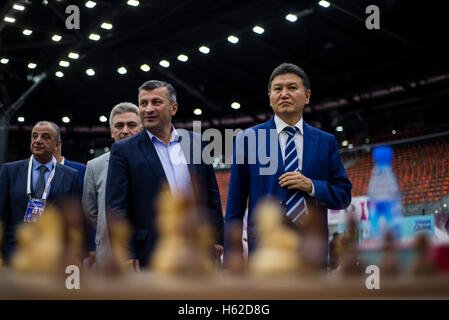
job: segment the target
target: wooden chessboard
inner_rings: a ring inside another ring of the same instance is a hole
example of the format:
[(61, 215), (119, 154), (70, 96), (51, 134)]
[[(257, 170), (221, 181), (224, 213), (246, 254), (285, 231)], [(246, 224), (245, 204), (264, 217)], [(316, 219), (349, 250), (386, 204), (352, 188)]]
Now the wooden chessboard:
[(240, 300), (288, 300), (311, 299), (449, 299), (449, 274), (432, 277), (410, 278), (410, 275), (391, 278), (380, 278), (380, 289), (367, 289), (365, 285), (366, 277), (345, 277), (333, 275), (263, 278), (251, 276), (235, 276), (223, 273), (197, 277), (189, 277), (158, 275), (152, 272), (145, 272), (129, 274), (114, 278), (101, 276), (97, 274), (81, 274), (80, 290), (68, 290), (65, 286), (66, 276), (52, 277), (34, 274), (22, 275), (15, 274), (10, 270), (3, 269), (0, 273), (0, 299), (116, 299), (221, 300), (235, 299)]

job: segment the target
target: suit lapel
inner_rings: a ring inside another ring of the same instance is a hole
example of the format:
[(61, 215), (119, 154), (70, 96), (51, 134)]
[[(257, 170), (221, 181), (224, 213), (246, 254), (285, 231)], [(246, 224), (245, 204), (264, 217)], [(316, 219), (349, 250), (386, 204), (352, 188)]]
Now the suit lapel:
[[(202, 153), (202, 149), (201, 138), (200, 136), (194, 136), (193, 132), (192, 131), (188, 131), (190, 139), (189, 143), (183, 143), (181, 140), (181, 146), (182, 150), (187, 162), (189, 172), (191, 177), (195, 176), (199, 170), (198, 167), (199, 164), (194, 164), (193, 161), (193, 151), (194, 153), (193, 146), (196, 142), (197, 144), (198, 142), (201, 147), (200, 149)], [(198, 139), (195, 143), (194, 139)]]
[(314, 151), (318, 147), (318, 143), (317, 136), (314, 134), (309, 125), (304, 122), (303, 123), (304, 136), (303, 139), (303, 144), (302, 167), (302, 173), (306, 176), (308, 175), (311, 169), (312, 165), (312, 161), (315, 157), (314, 155)]
[(146, 130), (143, 130), (139, 135), (138, 147), (143, 154), (148, 163), (149, 167), (160, 180), (167, 180), (165, 173), (158, 155), (156, 150)]
[(55, 174), (53, 179), (51, 182), (50, 192), (48, 195), (47, 199), (52, 200), (54, 200), (56, 197), (56, 190), (60, 190), (61, 189), (60, 187), (63, 181), (64, 173), (64, 172), (61, 168), (62, 164), (61, 166), (58, 162), (56, 165)]
[[(20, 190), (24, 190), (25, 195), (27, 191), (27, 178), (28, 172), (29, 158), (24, 161), (22, 166), (20, 167), (18, 181), (23, 181), (23, 185), (20, 188)], [(31, 176), (31, 184), (30, 186), (32, 194), (34, 194), (34, 190), (32, 182), (32, 174)]]
[[(270, 120), (266, 122), (266, 126), (265, 128), (267, 131), (266, 136), (267, 134), (266, 141), (266, 146), (268, 146), (269, 154), (271, 155), (273, 151), (269, 149), (271, 147), (270, 140), (270, 130), (277, 130), (274, 120), (274, 115)], [(278, 138), (277, 140), (277, 154), (276, 152), (278, 159), (278, 168), (277, 173), (281, 176), (284, 172), (284, 162), (282, 156), (280, 143)]]

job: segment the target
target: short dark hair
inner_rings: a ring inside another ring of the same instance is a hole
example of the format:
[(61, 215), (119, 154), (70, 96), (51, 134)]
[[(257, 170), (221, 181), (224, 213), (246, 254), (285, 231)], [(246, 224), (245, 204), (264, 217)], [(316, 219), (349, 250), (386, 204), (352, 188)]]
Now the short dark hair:
[(169, 83), (163, 81), (157, 80), (149, 80), (142, 84), (139, 88), (139, 92), (143, 90), (150, 91), (151, 91), (157, 88), (164, 87), (167, 89), (169, 101), (172, 103), (176, 102), (176, 92), (172, 85)]
[(277, 76), (289, 73), (292, 73), (298, 75), (302, 80), (305, 90), (311, 89), (310, 88), (310, 82), (306, 74), (301, 68), (294, 64), (290, 63), (282, 63), (273, 70), (270, 76), (268, 84), (268, 92), (272, 91), (271, 90), (271, 86), (273, 79)]
[(44, 120), (36, 123), (35, 126), (48, 125), (49, 125), (54, 129), (56, 133), (56, 138), (55, 136), (56, 142), (59, 142), (61, 139), (61, 131), (58, 125), (53, 122), (45, 120)]

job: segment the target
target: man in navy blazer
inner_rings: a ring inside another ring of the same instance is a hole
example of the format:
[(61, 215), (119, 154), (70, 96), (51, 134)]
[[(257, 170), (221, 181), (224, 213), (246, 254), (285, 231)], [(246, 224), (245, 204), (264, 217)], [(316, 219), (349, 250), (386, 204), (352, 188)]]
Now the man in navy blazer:
[[(303, 121), (303, 107), (309, 103), (311, 93), (309, 81), (304, 71), (294, 64), (283, 63), (273, 70), (268, 85), (268, 96), (275, 115), (266, 122), (247, 129), (239, 133), (235, 144), (230, 179), (225, 221), (225, 248), (228, 249), (228, 231), (235, 225), (241, 224), (248, 204), (248, 215), (247, 228), (249, 253), (253, 252), (256, 244), (257, 236), (254, 215), (254, 209), (261, 199), (267, 196), (277, 199), (284, 212), (288, 212), (288, 196), (293, 192), (298, 192), (304, 201), (305, 207), (317, 214), (324, 238), (323, 242), (327, 243), (327, 209), (342, 209), (350, 205), (352, 185), (348, 179), (338, 151), (338, 143), (334, 136), (315, 128)], [(287, 148), (291, 150), (289, 154), (296, 150), (297, 158), (289, 163), (290, 168), (296, 166), (299, 170), (292, 171), (285, 168), (284, 159), (290, 156), (286, 154)], [(251, 163), (250, 159), (252, 154), (256, 154), (263, 149), (265, 155), (270, 155), (271, 163), (267, 164), (259, 158)], [(253, 135), (255, 143), (244, 144), (246, 137)], [(327, 245), (323, 251), (323, 261), (327, 260)], [(287, 127), (293, 128), (290, 141)]]
[(60, 204), (67, 198), (74, 199), (79, 201), (81, 193), (80, 182), (76, 171), (71, 168), (58, 164), (53, 155), (58, 140), (56, 124), (48, 121), (40, 121), (32, 128), (30, 149), (32, 154), (31, 158), (4, 164), (0, 173), (0, 221), (2, 221), (4, 228), (4, 235), (2, 247), (2, 255), (7, 264), (14, 251), (16, 243), (16, 231), (18, 226), (23, 222), (28, 202), (27, 189), (28, 171), (29, 163), (32, 162), (32, 167), (30, 180), (32, 196), (35, 197), (35, 190), (39, 173), (38, 167), (42, 165), (47, 166), (47, 171), (45, 175), (45, 184), (51, 175), (51, 171), (55, 168), (54, 176), (49, 186), (47, 201), (56, 204)]
[[(216, 236), (214, 248), (216, 256), (220, 256), (223, 249), (223, 219), (219, 191), (213, 167), (202, 162), (198, 164), (192, 163), (194, 135), (189, 131), (189, 137), (181, 136), (171, 123), (172, 117), (176, 114), (178, 107), (175, 90), (171, 85), (162, 81), (152, 80), (144, 83), (139, 89), (139, 112), (145, 130), (131, 137), (114, 143), (111, 148), (106, 189), (106, 205), (107, 211), (126, 219), (130, 222), (133, 232), (130, 247), (130, 258), (128, 262), (136, 270), (149, 264), (152, 251), (157, 240), (156, 219), (156, 201), (163, 184), (167, 182), (171, 190), (177, 189), (185, 192), (193, 187), (193, 180), (196, 186), (202, 186), (203, 205), (206, 209), (211, 224), (216, 230)], [(188, 138), (189, 143), (181, 143), (181, 138)]]

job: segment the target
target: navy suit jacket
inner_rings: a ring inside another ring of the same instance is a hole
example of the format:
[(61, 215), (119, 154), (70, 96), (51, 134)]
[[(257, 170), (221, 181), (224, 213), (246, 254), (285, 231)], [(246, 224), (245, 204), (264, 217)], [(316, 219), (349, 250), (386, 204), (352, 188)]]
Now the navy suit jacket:
[[(334, 136), (313, 127), (303, 121), (303, 147), (302, 174), (312, 180), (315, 190), (315, 198), (306, 196), (307, 205), (314, 206), (317, 210), (324, 234), (328, 235), (327, 222), (327, 208), (334, 209), (344, 209), (350, 204), (352, 185), (349, 181), (338, 151), (338, 143)], [(259, 160), (254, 164), (248, 164), (248, 146), (237, 151), (234, 143), (234, 156), (230, 178), (225, 221), (225, 250), (228, 245), (227, 232), (234, 221), (241, 224), (248, 204), (248, 249), (250, 253), (254, 250), (257, 235), (253, 212), (259, 200), (266, 196), (273, 197), (282, 203), (286, 198), (287, 188), (282, 188), (279, 184), (279, 177), (284, 173), (284, 165), (279, 143), (277, 140), (277, 153), (272, 153), (277, 156), (278, 163), (276, 173), (269, 175), (260, 175), (260, 169), (269, 166), (262, 164)], [(271, 155), (268, 131), (277, 129), (273, 117), (266, 122), (247, 129), (238, 135), (244, 135), (246, 131), (254, 130), (257, 141), (251, 153), (258, 152), (261, 147), (261, 142), (258, 138), (259, 131), (267, 131), (265, 143), (266, 149), (265, 155)], [(242, 154), (244, 158), (243, 164), (236, 164), (236, 154)]]
[[(3, 237), (2, 254), (7, 263), (16, 245), (16, 232), (17, 228), (23, 221), (28, 202), (28, 198), (26, 192), (27, 174), (29, 159), (3, 164), (0, 174), (0, 219), (3, 223), (5, 233)], [(60, 204), (67, 196), (80, 200), (81, 192), (79, 179), (76, 171), (71, 168), (56, 163), (55, 175), (51, 183), (51, 187), (47, 199), (48, 203)]]
[[(140, 133), (112, 144), (110, 156), (106, 192), (106, 208), (107, 212), (114, 214), (121, 218), (126, 218), (131, 224), (133, 231), (130, 248), (131, 257), (139, 260), (140, 265), (144, 266), (148, 265), (150, 255), (157, 240), (156, 219), (156, 202), (161, 186), (167, 179), (156, 150), (146, 130)], [(200, 164), (187, 164), (192, 178), (196, 178), (199, 186), (203, 187), (203, 204), (207, 211), (211, 225), (215, 228), (217, 236), (215, 243), (223, 244), (223, 216), (219, 191), (214, 170), (212, 165)], [(186, 143), (181, 143), (184, 153), (189, 163), (193, 155), (193, 133), (189, 131), (190, 139), (190, 152), (186, 153)], [(190, 155), (190, 159), (186, 156)]]
[(79, 162), (73, 161), (71, 161), (66, 158), (64, 158), (64, 165), (65, 165), (74, 169), (77, 170), (79, 179), (80, 179), (80, 184), (82, 190), (83, 187), (84, 177), (86, 169), (86, 166), (83, 164)]

